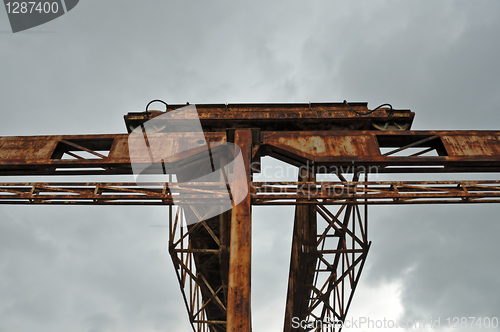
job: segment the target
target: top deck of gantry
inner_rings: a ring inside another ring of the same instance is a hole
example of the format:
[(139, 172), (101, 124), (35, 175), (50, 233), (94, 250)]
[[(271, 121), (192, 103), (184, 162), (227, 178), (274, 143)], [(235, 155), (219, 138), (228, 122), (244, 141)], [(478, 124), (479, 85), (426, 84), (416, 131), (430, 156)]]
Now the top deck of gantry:
[[(413, 121), (414, 113), (409, 110), (399, 110), (388, 107), (382, 107), (373, 111), (368, 108), (368, 104), (364, 102), (354, 103), (290, 103), (244, 104), (195, 104), (204, 132), (223, 131), (229, 128), (258, 128), (263, 131), (293, 131), (318, 130), (409, 130)], [(136, 127), (152, 118), (186, 106), (186, 104), (168, 105), (167, 111), (132, 112), (124, 116), (127, 129), (129, 133)]]

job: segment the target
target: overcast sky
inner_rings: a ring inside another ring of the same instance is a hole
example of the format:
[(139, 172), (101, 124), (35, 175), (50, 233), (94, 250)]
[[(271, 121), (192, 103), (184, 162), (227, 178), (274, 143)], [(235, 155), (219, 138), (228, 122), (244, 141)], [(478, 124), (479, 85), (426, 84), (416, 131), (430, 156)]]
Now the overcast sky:
[[(123, 114), (142, 111), (151, 99), (162, 99), (170, 103), (200, 103), (368, 101), (370, 109), (384, 103), (416, 112), (413, 130), (440, 129), (500, 129), (500, 37), (500, 2), (495, 0), (457, 1), (214, 1), (174, 1), (82, 0), (72, 11), (55, 20), (24, 32), (12, 34), (5, 10), (0, 10), (0, 135), (125, 133)], [(0, 206), (0, 331), (89, 331), (189, 331), (188, 318), (167, 249), (167, 228), (151, 227), (168, 223), (166, 207)], [(441, 317), (442, 326), (447, 317), (500, 317), (499, 205), (456, 206), (391, 206), (372, 208), (369, 222), (372, 247), (349, 316), (396, 319), (427, 319)], [(289, 263), (293, 208), (253, 208), (254, 224), (252, 296), (254, 332), (272, 332), (282, 330)], [(488, 177), (471, 175), (472, 180)]]

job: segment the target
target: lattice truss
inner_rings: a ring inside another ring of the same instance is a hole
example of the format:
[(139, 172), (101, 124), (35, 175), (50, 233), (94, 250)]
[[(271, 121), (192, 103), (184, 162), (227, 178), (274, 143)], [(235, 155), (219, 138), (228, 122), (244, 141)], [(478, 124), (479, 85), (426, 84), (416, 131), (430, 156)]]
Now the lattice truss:
[[(474, 203), (500, 203), (500, 180), (467, 181), (409, 181), (317, 182), (252, 182), (252, 205), (287, 205), (304, 204), (342, 205), (353, 199), (362, 200), (370, 205), (397, 204), (451, 204)], [(58, 182), (38, 183), (0, 183), (0, 204), (68, 204), (91, 205), (173, 205), (175, 196), (177, 203), (198, 204), (209, 198), (213, 199), (224, 194), (226, 183), (219, 184), (194, 182), (182, 184), (165, 182), (142, 187), (134, 183)], [(182, 190), (183, 196), (178, 196)]]
[(169, 251), (172, 259), (193, 330), (197, 332), (217, 332), (226, 331), (227, 281), (227, 274), (220, 272), (229, 269), (227, 257), (228, 253), (223, 231), (221, 237), (221, 226), (226, 225), (224, 218), (228, 216), (225, 214), (189, 225), (186, 221), (186, 213), (191, 213), (189, 206), (170, 207), (169, 238)]
[(368, 252), (370, 245), (367, 238), (366, 207), (363, 212), (356, 200), (351, 201), (353, 202), (337, 207), (333, 213), (331, 208), (320, 204), (316, 205), (318, 231), (317, 238), (317, 257), (306, 316), (306, 320), (310, 323), (310, 331), (341, 331), (340, 325), (336, 325), (335, 322), (344, 321), (348, 310), (351, 304), (354, 292), (359, 280)]
[[(370, 245), (368, 241), (367, 224), (367, 205), (365, 200), (351, 199), (340, 205), (327, 207), (318, 200), (309, 198), (297, 201), (295, 216), (287, 307), (285, 322), (285, 331), (340, 331), (342, 325), (338, 323), (344, 321), (348, 311), (366, 259)], [(301, 174), (298, 181), (307, 181), (316, 180), (313, 174)], [(347, 183), (356, 183), (358, 176), (353, 177), (353, 182), (347, 182), (341, 174), (340, 179)], [(311, 200), (315, 200), (317, 204), (311, 204)]]

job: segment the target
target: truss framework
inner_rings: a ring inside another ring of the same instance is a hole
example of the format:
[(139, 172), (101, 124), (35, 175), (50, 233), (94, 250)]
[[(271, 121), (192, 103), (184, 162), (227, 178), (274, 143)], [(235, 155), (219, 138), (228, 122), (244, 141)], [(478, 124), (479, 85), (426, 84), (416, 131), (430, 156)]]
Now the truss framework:
[[(159, 205), (168, 205), (170, 213), (169, 250), (175, 267), (193, 330), (197, 332), (251, 331), (250, 292), (251, 224), (251, 205), (295, 205), (295, 214), (284, 332), (326, 331), (340, 331), (339, 327), (330, 323), (345, 319), (370, 247), (367, 226), (367, 205), (392, 204), (433, 204), (500, 203), (500, 181), (368, 181), (357, 178), (362, 173), (434, 173), (459, 172), (500, 172), (500, 131), (409, 131), (415, 113), (384, 107), (369, 110), (366, 103), (344, 103), (197, 105), (198, 115), (208, 145), (212, 148), (231, 141), (241, 148), (244, 156), (250, 195), (231, 211), (195, 224), (184, 222), (197, 212), (193, 206), (212, 200), (217, 203), (227, 192), (228, 183), (182, 183), (162, 182), (139, 187), (135, 183), (113, 182), (106, 183), (86, 182), (0, 183), (0, 204)], [(127, 134), (73, 135), (18, 137), (0, 137), (0, 175), (108, 175), (132, 173)], [(167, 141), (164, 148), (172, 158), (161, 162), (166, 174), (175, 173), (177, 165), (197, 157), (197, 152), (178, 149), (181, 144), (198, 142), (199, 136), (183, 130), (183, 121), (193, 119), (179, 119), (175, 132), (157, 132), (158, 137)], [(269, 156), (300, 168), (297, 182), (251, 182), (251, 175), (261, 171), (260, 160), (261, 156)], [(169, 115), (161, 112), (130, 113), (124, 117), (128, 132), (157, 115)], [(322, 173), (337, 174), (341, 181), (321, 182), (315, 176)], [(316, 325), (310, 328), (294, 328), (291, 321), (295, 317)], [(353, 174), (353, 181), (347, 181), (342, 174)], [(186, 105), (167, 105), (175, 109)]]
[[(364, 200), (364, 204), (373, 205), (396, 204), (451, 204), (474, 203), (500, 203), (500, 180), (466, 181), (458, 180), (456, 181), (385, 181), (311, 182), (253, 182), (251, 189), (252, 205), (337, 205), (352, 204), (353, 200)], [(152, 183), (151, 186), (141, 187), (134, 183), (122, 183), (116, 182), (102, 183), (54, 182), (42, 183), (0, 183), (0, 204), (67, 204), (90, 205), (186, 205), (204, 202), (208, 199), (216, 200), (227, 193), (226, 184), (203, 183), (195, 182), (183, 184), (173, 183)], [(182, 198), (173, 198), (181, 192), (183, 193)]]
[(315, 268), (308, 298), (309, 300), (304, 316), (298, 316), (299, 321), (308, 321), (309, 331), (321, 332), (326, 331), (334, 332), (342, 330), (342, 326), (350, 306), (366, 260), (371, 243), (368, 239), (367, 230), (367, 210), (362, 211), (357, 201), (353, 200), (348, 204), (341, 205), (335, 212), (330, 211), (327, 207), (321, 204), (314, 205), (319, 217), (318, 226), (323, 225), (324, 229), (319, 229), (317, 234)]
[[(297, 202), (293, 235), (290, 271), (290, 276), (285, 317), (284, 332), (299, 331), (328, 331), (332, 332), (341, 331), (365, 262), (370, 245), (368, 241), (367, 208), (366, 199), (363, 214), (359, 209), (359, 199), (346, 199), (342, 205), (338, 207), (335, 213), (317, 199), (304, 194)], [(303, 169), (299, 174), (299, 181), (295, 187), (298, 193), (305, 187), (310, 188), (314, 183), (315, 175), (312, 169)], [(360, 174), (355, 174), (352, 182), (342, 183), (350, 188), (350, 184), (358, 180)], [(342, 175), (338, 175), (340, 179), (345, 179)], [(299, 204), (307, 201), (309, 204)]]
[[(181, 207), (176, 210), (174, 219), (171, 206), (169, 216), (169, 250), (174, 266), (188, 313), (190, 324), (195, 332), (219, 332), (226, 331), (227, 303), (227, 283), (221, 282), (214, 284), (213, 279), (208, 280), (206, 276), (214, 265), (224, 264), (223, 258), (225, 253), (225, 246), (219, 232), (215, 232), (204, 220), (188, 227), (185, 220), (184, 209)], [(211, 248), (195, 248), (190, 235), (203, 233), (212, 244)]]

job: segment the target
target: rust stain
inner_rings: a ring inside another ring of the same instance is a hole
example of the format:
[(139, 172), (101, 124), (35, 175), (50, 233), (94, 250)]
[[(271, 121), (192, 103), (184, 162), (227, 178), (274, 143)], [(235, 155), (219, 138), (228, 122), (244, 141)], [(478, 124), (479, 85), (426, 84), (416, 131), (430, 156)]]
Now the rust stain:
[(451, 135), (442, 137), (444, 143), (446, 144), (447, 150), (450, 156), (496, 156), (500, 155), (500, 139), (498, 134), (484, 135), (464, 134), (466, 135)]
[(303, 151), (307, 153), (314, 154), (324, 154), (327, 150), (326, 146), (325, 141), (322, 137), (316, 136), (310, 136), (308, 137), (297, 137), (293, 139), (286, 137), (280, 137), (278, 141), (280, 144), (288, 146), (293, 148), (299, 151)]

